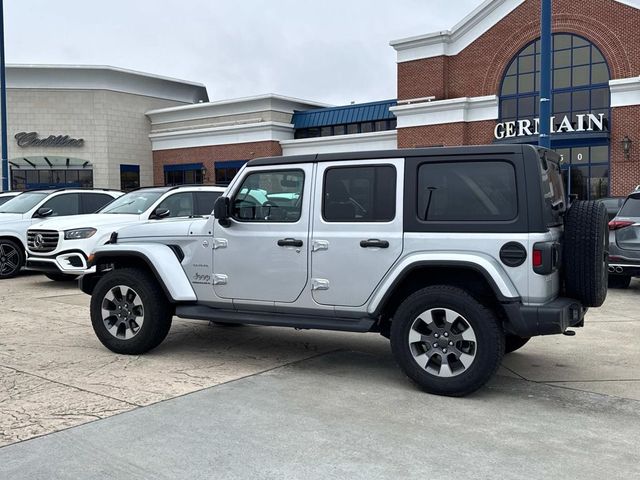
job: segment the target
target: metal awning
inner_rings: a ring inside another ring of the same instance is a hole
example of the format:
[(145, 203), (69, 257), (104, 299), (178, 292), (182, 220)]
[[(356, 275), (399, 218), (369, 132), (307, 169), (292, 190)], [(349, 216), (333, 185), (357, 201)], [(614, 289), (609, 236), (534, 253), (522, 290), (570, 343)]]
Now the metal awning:
[(397, 100), (382, 101), (336, 107), (316, 109), (299, 112), (295, 112), (292, 119), (295, 129), (299, 129), (355, 123), (393, 119), (397, 117), (388, 109), (397, 104)]
[(94, 166), (87, 160), (62, 156), (29, 156), (27, 157), (20, 157), (8, 160), (12, 169), (86, 169), (90, 169)]

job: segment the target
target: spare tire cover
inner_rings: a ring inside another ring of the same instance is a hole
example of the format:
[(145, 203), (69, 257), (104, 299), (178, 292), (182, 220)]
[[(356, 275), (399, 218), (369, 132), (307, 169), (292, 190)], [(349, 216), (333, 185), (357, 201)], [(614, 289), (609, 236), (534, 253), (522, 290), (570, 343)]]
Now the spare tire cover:
[(578, 201), (573, 203), (565, 215), (564, 228), (563, 255), (563, 273), (566, 296), (579, 300), (585, 307), (599, 307), (605, 302), (607, 291), (609, 239), (608, 230), (608, 220), (606, 208), (603, 203), (592, 201)]

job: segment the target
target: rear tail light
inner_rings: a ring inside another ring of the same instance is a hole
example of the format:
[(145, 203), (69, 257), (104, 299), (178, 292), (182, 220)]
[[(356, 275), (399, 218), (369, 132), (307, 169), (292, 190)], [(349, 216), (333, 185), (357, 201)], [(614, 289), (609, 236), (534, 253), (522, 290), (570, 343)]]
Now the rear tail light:
[(536, 249), (534, 249), (533, 252), (532, 259), (533, 263), (533, 267), (541, 267), (543, 263), (543, 259), (542, 250)]
[(534, 244), (532, 252), (532, 265), (534, 272), (543, 275), (548, 275), (558, 270), (561, 262), (560, 244), (556, 242), (540, 242), (535, 244)]
[(630, 221), (613, 220), (609, 222), (608, 227), (609, 225), (609, 230), (613, 231), (624, 228), (630, 226), (634, 224), (634, 222)]

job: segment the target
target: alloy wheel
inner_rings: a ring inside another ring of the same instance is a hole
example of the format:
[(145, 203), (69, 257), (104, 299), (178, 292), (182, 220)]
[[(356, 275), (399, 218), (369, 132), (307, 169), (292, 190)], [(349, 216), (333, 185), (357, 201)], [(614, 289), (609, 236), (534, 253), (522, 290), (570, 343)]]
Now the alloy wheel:
[(410, 350), (416, 363), (428, 373), (438, 377), (454, 377), (464, 372), (473, 364), (477, 351), (477, 344), (475, 332), (468, 321), (459, 313), (447, 308), (432, 308), (420, 314), (413, 322), (409, 331), (408, 340)]
[(4, 243), (0, 243), (0, 275), (4, 276), (8, 276), (14, 274), (19, 267), (20, 261), (20, 255), (17, 249), (11, 245)]
[(118, 285), (109, 289), (102, 301), (102, 319), (105, 327), (110, 334), (115, 337), (122, 340), (129, 340), (138, 334), (144, 322), (144, 307), (141, 299), (138, 293), (131, 288), (125, 285)]

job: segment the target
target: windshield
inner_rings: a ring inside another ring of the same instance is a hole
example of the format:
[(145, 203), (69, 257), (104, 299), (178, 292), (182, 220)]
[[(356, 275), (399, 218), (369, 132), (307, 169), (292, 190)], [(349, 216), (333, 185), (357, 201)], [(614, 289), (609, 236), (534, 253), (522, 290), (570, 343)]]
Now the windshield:
[(43, 192), (30, 192), (21, 194), (11, 199), (2, 205), (0, 207), (0, 213), (12, 213), (23, 214), (27, 212), (37, 205), (41, 201), (49, 195), (49, 193)]
[(138, 191), (134, 192), (131, 192), (120, 197), (106, 206), (97, 213), (114, 214), (141, 214), (150, 208), (160, 197), (165, 192), (155, 191)]

